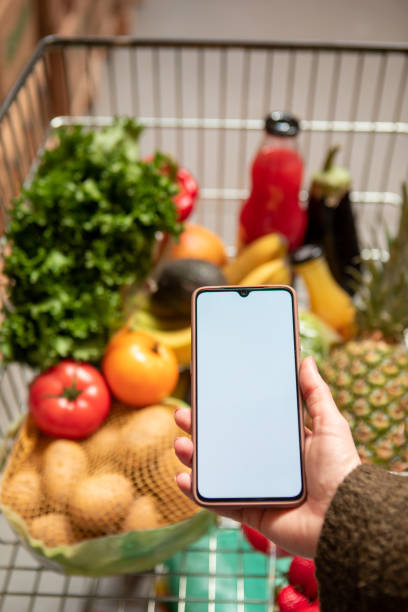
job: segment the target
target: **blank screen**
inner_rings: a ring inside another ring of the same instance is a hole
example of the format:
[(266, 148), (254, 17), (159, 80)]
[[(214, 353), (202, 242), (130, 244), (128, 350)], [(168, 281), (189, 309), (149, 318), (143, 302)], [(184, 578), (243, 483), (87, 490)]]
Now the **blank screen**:
[(293, 300), (290, 292), (283, 289), (260, 289), (251, 291), (247, 297), (241, 297), (236, 290), (204, 290), (198, 294), (196, 304), (196, 417), (197, 486), (199, 497), (211, 500), (267, 499), (294, 499), (302, 494), (301, 459), (293, 310)]

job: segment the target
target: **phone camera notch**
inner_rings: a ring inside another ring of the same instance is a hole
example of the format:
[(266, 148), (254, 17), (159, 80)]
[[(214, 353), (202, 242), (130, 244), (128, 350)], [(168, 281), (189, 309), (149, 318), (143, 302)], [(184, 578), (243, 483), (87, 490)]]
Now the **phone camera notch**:
[(249, 294), (249, 290), (245, 289), (242, 289), (238, 291), (241, 297), (247, 297)]

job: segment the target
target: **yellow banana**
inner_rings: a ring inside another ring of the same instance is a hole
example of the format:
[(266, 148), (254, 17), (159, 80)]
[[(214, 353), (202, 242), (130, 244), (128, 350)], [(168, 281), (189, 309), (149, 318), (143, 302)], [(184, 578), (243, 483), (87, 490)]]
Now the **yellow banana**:
[[(187, 396), (189, 392), (190, 388), (190, 373), (188, 369), (184, 369), (180, 372), (178, 382), (176, 387), (172, 393), (172, 399), (179, 399), (184, 400)], [(174, 408), (179, 407), (175, 402)]]
[(130, 327), (142, 327), (146, 329), (153, 329), (157, 328), (157, 322), (155, 318), (149, 311), (143, 310), (138, 310), (132, 314), (129, 320)]
[(132, 327), (134, 329), (140, 329), (149, 333), (154, 339), (168, 347), (172, 348), (176, 355), (179, 365), (187, 366), (190, 362), (191, 356), (191, 330), (190, 326), (175, 330), (163, 330), (148, 328), (134, 321)]
[(251, 286), (256, 285), (283, 284), (289, 284), (291, 280), (291, 270), (283, 258), (277, 258), (262, 264), (254, 269), (241, 280), (238, 284)]
[(140, 309), (134, 313), (130, 319), (130, 324), (142, 327), (151, 330), (162, 330), (166, 331), (171, 330), (178, 330), (187, 327), (186, 319), (157, 317), (149, 309)]
[(242, 284), (242, 279), (250, 273), (250, 271), (267, 262), (273, 259), (284, 256), (287, 252), (287, 242), (285, 238), (277, 233), (272, 233), (261, 237), (251, 243), (240, 252), (235, 259), (224, 266), (222, 271), (230, 284)]
[(173, 349), (179, 364), (185, 366), (190, 364), (191, 354), (191, 327), (186, 324), (186, 319), (156, 317), (151, 311), (146, 303), (145, 308), (138, 309), (130, 318), (128, 322), (130, 326), (133, 330), (140, 330), (148, 332), (154, 338), (159, 342)]

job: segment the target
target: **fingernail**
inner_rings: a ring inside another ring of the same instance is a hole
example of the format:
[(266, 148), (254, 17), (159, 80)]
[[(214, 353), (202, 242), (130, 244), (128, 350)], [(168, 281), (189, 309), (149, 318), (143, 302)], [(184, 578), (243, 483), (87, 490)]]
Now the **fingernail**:
[(309, 361), (310, 361), (315, 372), (318, 373), (318, 370), (316, 362), (313, 356), (311, 356), (309, 357)]

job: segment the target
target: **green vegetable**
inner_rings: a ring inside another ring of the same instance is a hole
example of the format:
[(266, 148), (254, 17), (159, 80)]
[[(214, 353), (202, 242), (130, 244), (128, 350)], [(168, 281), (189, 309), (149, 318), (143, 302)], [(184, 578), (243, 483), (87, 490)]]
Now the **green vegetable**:
[(86, 131), (81, 126), (57, 130), (58, 146), (45, 152), (33, 181), (14, 203), (6, 239), (12, 245), (11, 254), (5, 257), (5, 273), (10, 280), (9, 297), (11, 306), (3, 306), (4, 321), (0, 333), (0, 349), (6, 362), (15, 361), (25, 363), (36, 368), (44, 369), (66, 357), (97, 363), (113, 330), (122, 323), (122, 287), (141, 283), (151, 269), (156, 232), (161, 231), (177, 236), (183, 227), (177, 222), (177, 210), (172, 198), (178, 191), (177, 184), (160, 172), (161, 154), (148, 163), (139, 159), (138, 140), (142, 127), (131, 119), (116, 119), (113, 125), (100, 131)]
[(299, 324), (300, 332), (301, 354), (302, 359), (311, 354), (319, 367), (328, 354), (332, 345), (341, 341), (341, 339), (337, 332), (329, 326), (313, 313), (306, 311), (299, 311)]

